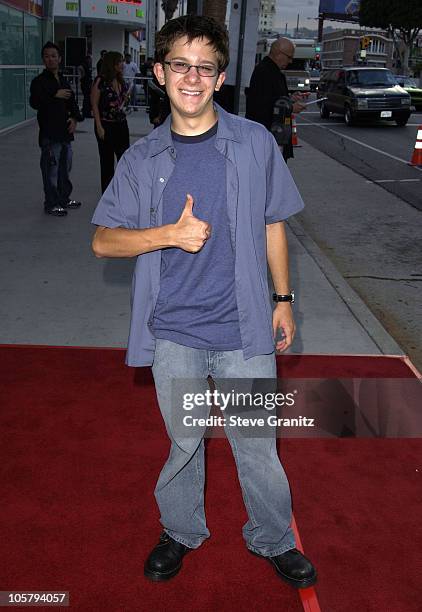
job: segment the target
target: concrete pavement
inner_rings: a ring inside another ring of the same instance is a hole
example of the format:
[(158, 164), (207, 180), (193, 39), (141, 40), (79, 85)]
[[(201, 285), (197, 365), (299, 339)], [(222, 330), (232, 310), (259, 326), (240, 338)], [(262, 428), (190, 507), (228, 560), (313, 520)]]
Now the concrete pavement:
[[(90, 219), (100, 195), (99, 161), (92, 120), (86, 120), (79, 128), (74, 145), (73, 198), (83, 200), (82, 209), (69, 211), (67, 218), (55, 218), (44, 215), (36, 124), (32, 124), (0, 136), (2, 159), (0, 246), (0, 280), (2, 288), (0, 338), (1, 343), (120, 347), (126, 344), (130, 308), (129, 301), (131, 274), (134, 262), (129, 260), (98, 260), (90, 252), (90, 241), (93, 230)], [(298, 353), (345, 354), (404, 354), (399, 347), (305, 231), (296, 217), (288, 223), (291, 266), (291, 284), (296, 294), (295, 313), (298, 330), (291, 352)], [(128, 116), (132, 142), (147, 133), (150, 127), (143, 111)], [(298, 160), (293, 160), (290, 165), (294, 174), (300, 175), (298, 186), (306, 201), (306, 180), (312, 181), (312, 173), (298, 173)], [(326, 157), (325, 162), (335, 176), (337, 162)], [(325, 155), (311, 149), (312, 159)]]

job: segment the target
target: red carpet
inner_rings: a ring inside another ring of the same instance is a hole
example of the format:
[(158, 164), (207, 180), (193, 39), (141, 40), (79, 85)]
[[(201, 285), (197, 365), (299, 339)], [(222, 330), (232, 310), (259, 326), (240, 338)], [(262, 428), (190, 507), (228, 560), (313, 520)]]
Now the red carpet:
[[(149, 370), (125, 368), (122, 350), (0, 346), (2, 366), (1, 430), (1, 590), (70, 590), (71, 608), (86, 611), (162, 611), (255, 610), (300, 611), (302, 607), (297, 593), (277, 578), (268, 563), (249, 554), (242, 543), (241, 526), (246, 519), (231, 454), (225, 440), (212, 439), (208, 445), (207, 518), (212, 537), (202, 548), (185, 558), (185, 570), (169, 584), (151, 584), (142, 575), (143, 560), (161, 532), (152, 490), (168, 449)], [(321, 578), (316, 590), (323, 611), (407, 612), (420, 611), (421, 535), (421, 445), (419, 440), (282, 440), (282, 455), (293, 490), (295, 515), (305, 551), (316, 564)], [(282, 375), (292, 377), (347, 376), (414, 376), (402, 359), (359, 357), (287, 356), (278, 359)]]

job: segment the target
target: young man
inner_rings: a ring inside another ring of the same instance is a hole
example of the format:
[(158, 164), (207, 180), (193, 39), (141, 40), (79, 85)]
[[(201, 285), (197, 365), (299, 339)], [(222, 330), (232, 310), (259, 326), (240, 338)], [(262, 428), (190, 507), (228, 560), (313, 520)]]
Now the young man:
[[(161, 472), (155, 492), (164, 531), (145, 564), (144, 575), (159, 582), (177, 575), (186, 552), (196, 548), (209, 536), (204, 511), (204, 431), (180, 432), (183, 410), (181, 402), (172, 401), (173, 382), (191, 378), (189, 392), (206, 392), (208, 375), (214, 379), (217, 387), (227, 379), (276, 377), (275, 349), (284, 350), (291, 344), (295, 328), (292, 316), (284, 219), (304, 206), (273, 138), (262, 126), (232, 115), (213, 105), (213, 93), (221, 87), (229, 59), (227, 33), (210, 18), (186, 15), (168, 22), (157, 35), (155, 74), (160, 85), (165, 85), (172, 111), (166, 122), (129, 149), (120, 160), (114, 179), (100, 201), (92, 220), (98, 226), (92, 246), (97, 257), (137, 257), (134, 284), (132, 318), (127, 361), (132, 366), (152, 365), (159, 405), (171, 443), (170, 455)], [(225, 429), (234, 453), (249, 518), (242, 532), (249, 550), (269, 559), (282, 579), (297, 587), (311, 586), (317, 579), (312, 564), (296, 549), (291, 523), (291, 502), (287, 479), (277, 456), (275, 438), (243, 437), (229, 427)], [(267, 260), (279, 300), (273, 314), (268, 298)], [(277, 329), (284, 331), (284, 339), (274, 342)]]
[(69, 176), (72, 163), (72, 151), (71, 144), (80, 113), (74, 95), (68, 82), (59, 71), (61, 59), (59, 47), (51, 42), (47, 42), (42, 49), (42, 58), (46, 69), (32, 80), (30, 90), (30, 105), (38, 111), (37, 116), (39, 127), (39, 144), (41, 148), (41, 158), (40, 163), (45, 194), (44, 209), (47, 214), (55, 216), (67, 216), (67, 209), (79, 208), (82, 203), (69, 199), (73, 188)]

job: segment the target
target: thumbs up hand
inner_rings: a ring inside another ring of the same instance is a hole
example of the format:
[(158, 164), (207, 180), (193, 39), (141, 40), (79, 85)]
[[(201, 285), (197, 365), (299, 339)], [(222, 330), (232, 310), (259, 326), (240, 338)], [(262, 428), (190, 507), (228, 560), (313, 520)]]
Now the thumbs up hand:
[(207, 223), (198, 219), (193, 213), (193, 207), (194, 203), (193, 198), (190, 194), (187, 194), (184, 208), (180, 217), (174, 226), (175, 232), (175, 246), (187, 252), (194, 253), (198, 252), (204, 245), (206, 241), (211, 235), (211, 226)]

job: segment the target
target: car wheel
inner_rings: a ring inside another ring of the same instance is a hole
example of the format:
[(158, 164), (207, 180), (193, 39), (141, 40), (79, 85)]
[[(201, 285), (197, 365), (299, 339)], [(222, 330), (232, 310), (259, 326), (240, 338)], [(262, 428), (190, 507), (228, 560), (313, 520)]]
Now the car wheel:
[(400, 118), (395, 120), (397, 125), (397, 126), (402, 127), (406, 126), (407, 122), (408, 122), (408, 118)]
[(329, 119), (330, 115), (330, 112), (324, 102), (322, 102), (320, 108), (320, 117), (323, 119)]
[(348, 106), (345, 107), (344, 115), (344, 119), (347, 126), (351, 127), (351, 126), (355, 125), (356, 121), (355, 116), (352, 112), (351, 108)]

